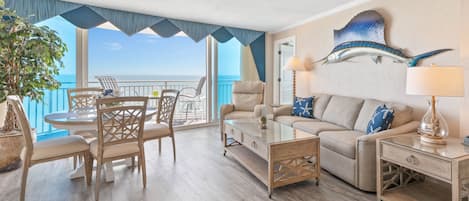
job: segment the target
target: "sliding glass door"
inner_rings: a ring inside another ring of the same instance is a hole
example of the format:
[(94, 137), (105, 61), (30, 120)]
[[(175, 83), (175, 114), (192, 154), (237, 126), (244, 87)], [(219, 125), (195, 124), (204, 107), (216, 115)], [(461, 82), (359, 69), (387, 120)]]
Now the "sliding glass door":
[(236, 39), (234, 38), (224, 43), (218, 43), (217, 54), (217, 82), (217, 98), (216, 107), (217, 111), (220, 111), (220, 107), (224, 104), (231, 103), (232, 99), (231, 95), (232, 93), (232, 85), (234, 81), (238, 81), (241, 77), (240, 73), (241, 71), (240, 67), (241, 63), (241, 43)]
[[(206, 76), (206, 43), (205, 38), (197, 43), (182, 33), (169, 38), (162, 38), (150, 30), (145, 30), (130, 37), (117, 29), (99, 27), (88, 30), (88, 74), (89, 86), (99, 86), (95, 76), (108, 75), (117, 78), (121, 96), (150, 96), (159, 95), (163, 89), (174, 89), (181, 90), (181, 95), (175, 112), (174, 121), (175, 126), (180, 126), (207, 123), (207, 111), (206, 84), (204, 80)], [(155, 108), (157, 103), (156, 99), (150, 99), (149, 105)]]

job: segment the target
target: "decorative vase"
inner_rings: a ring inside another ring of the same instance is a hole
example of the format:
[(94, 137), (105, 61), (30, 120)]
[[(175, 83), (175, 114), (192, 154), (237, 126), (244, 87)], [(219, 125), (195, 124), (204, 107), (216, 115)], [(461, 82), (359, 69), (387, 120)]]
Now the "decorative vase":
[(4, 172), (13, 170), (19, 168), (21, 165), (21, 153), (24, 146), (24, 137), (20, 131), (11, 131), (11, 133), (3, 133), (2, 134), (0, 130), (0, 172)]
[(267, 129), (267, 120), (265, 116), (264, 116), (260, 118), (259, 119), (259, 127), (262, 129)]
[(419, 129), (419, 133), (423, 134), (426, 137), (436, 139), (442, 139), (448, 136), (449, 134), (448, 124), (439, 111), (435, 109), (436, 107), (437, 101), (433, 107), (430, 101), (429, 103), (429, 107), (427, 111), (423, 117), (421, 121)]

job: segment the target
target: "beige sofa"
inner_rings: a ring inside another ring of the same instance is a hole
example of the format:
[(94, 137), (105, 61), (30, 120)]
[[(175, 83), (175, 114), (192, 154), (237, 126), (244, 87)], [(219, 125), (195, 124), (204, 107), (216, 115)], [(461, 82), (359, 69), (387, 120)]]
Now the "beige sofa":
[[(273, 115), (271, 118), (279, 122), (310, 133), (320, 137), (321, 149), (321, 167), (331, 173), (362, 190), (376, 192), (376, 139), (416, 131), (419, 124), (417, 121), (413, 121), (412, 112), (412, 108), (401, 104), (387, 102), (371, 99), (363, 99), (332, 95), (320, 94), (314, 96), (313, 113), (314, 119), (292, 116), (292, 106), (282, 106), (273, 109)], [(378, 106), (383, 104), (392, 107), (395, 115), (391, 129), (373, 134), (366, 135), (366, 128), (368, 123)]]
[[(264, 100), (264, 83), (259, 81), (235, 81), (232, 86), (232, 104), (226, 104), (221, 106), (220, 111), (220, 122), (223, 122), (225, 120), (240, 119), (260, 117), (264, 108), (263, 102)], [(223, 127), (223, 123), (220, 123), (220, 128), (221, 138), (223, 141)]]

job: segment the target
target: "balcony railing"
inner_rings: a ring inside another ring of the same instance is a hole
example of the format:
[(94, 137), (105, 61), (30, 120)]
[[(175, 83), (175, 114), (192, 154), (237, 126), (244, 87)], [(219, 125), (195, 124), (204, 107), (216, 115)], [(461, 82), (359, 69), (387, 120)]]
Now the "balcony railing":
[[(37, 130), (38, 136), (63, 132), (63, 130), (57, 130), (51, 125), (44, 122), (44, 116), (50, 113), (68, 110), (68, 104), (67, 89), (75, 87), (75, 82), (62, 82), (62, 87), (56, 90), (50, 91), (45, 91), (45, 95), (42, 102), (31, 101), (27, 98), (24, 99), (24, 106), (31, 124)], [(181, 90), (190, 87), (197, 88), (198, 81), (171, 80), (163, 81), (138, 80), (136, 81), (119, 81), (120, 93), (124, 96), (152, 96), (154, 90), (160, 93), (164, 89), (174, 89)], [(177, 105), (174, 118), (174, 122), (175, 126), (179, 126), (203, 123), (207, 122), (207, 110), (208, 106), (206, 97), (206, 92), (205, 87), (200, 97), (193, 99), (181, 98)], [(231, 102), (231, 87), (233, 80), (220, 80), (218, 84), (218, 110), (220, 105)], [(156, 100), (149, 100), (149, 107), (156, 107)], [(98, 82), (89, 82), (88, 86), (93, 87), (99, 86)]]

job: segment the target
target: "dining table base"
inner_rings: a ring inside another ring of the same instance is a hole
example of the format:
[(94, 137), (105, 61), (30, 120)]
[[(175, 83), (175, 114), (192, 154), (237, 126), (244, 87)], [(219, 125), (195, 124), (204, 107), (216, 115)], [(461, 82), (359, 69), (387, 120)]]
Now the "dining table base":
[[(114, 173), (113, 169), (115, 165), (125, 165), (128, 167), (132, 167), (132, 164), (131, 159), (125, 159), (124, 161), (110, 162), (104, 164), (104, 174), (105, 182), (114, 182)], [(69, 176), (71, 180), (75, 179), (84, 178), (85, 176), (85, 168), (84, 163), (80, 163), (80, 164), (76, 169), (71, 172)], [(93, 167), (93, 170), (96, 170), (96, 167)]]

